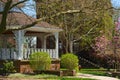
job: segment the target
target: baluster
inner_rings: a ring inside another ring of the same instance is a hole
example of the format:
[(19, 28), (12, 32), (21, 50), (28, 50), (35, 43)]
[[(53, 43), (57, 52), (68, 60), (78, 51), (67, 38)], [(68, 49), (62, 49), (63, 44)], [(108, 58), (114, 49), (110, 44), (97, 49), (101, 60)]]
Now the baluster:
[(53, 54), (52, 58), (55, 58), (56, 55), (54, 53), (54, 49), (50, 49), (52, 50), (52, 56)]
[(10, 49), (8, 48), (6, 48), (6, 59), (10, 59)]
[(13, 49), (15, 48), (11, 48), (10, 51), (10, 59), (14, 59), (14, 53)]
[(17, 59), (17, 50), (14, 50), (14, 59)]
[(56, 50), (54, 48), (53, 51), (54, 58), (57, 58)]
[(27, 58), (27, 48), (23, 49), (25, 50), (24, 57), (25, 61)]
[(26, 53), (27, 55), (26, 50), (28, 49), (24, 48), (26, 49), (23, 49), (23, 59), (26, 59)]
[(36, 47), (37, 51), (38, 53), (39, 51), (38, 47), (37, 49)]
[(26, 50), (25, 55), (25, 59), (28, 59), (29, 51), (29, 49), (28, 48), (24, 49)]
[(49, 55), (51, 59), (52, 57), (51, 48), (50, 50), (49, 48)]
[(38, 47), (38, 52), (40, 52), (40, 49)]
[(45, 49), (43, 49), (43, 52), (45, 52)]
[(31, 54), (30, 49), (30, 48), (27, 50), (29, 50), (28, 59)]
[(47, 54), (50, 55), (50, 49), (47, 49)]
[(25, 50), (25, 59), (28, 59), (29, 51), (29, 49), (27, 47)]
[(43, 49), (41, 49), (41, 52), (43, 52)]
[(3, 59), (6, 59), (6, 54), (5, 49), (4, 47), (2, 52), (3, 52), (2, 56), (3, 54)]
[(35, 52), (38, 52), (37, 48), (35, 48)]
[(42, 49), (45, 51), (42, 52), (46, 52), (46, 49)]
[(12, 53), (13, 48), (10, 48), (10, 59), (12, 59), (13, 51)]
[(51, 49), (52, 58), (54, 58), (53, 49)]
[(51, 59), (52, 57), (53, 59), (52, 55), (53, 57), (52, 53), (52, 49), (51, 48), (49, 54)]

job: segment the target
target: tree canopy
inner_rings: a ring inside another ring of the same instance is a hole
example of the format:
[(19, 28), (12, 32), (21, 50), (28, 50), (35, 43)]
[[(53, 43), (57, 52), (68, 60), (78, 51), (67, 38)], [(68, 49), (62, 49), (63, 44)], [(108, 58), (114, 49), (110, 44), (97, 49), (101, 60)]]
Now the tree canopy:
[[(91, 46), (94, 42), (95, 37), (96, 37), (102, 34), (106, 33), (106, 36), (109, 36), (113, 27), (112, 14), (112, 7), (110, 1), (111, 0), (34, 0), (38, 3), (36, 4), (37, 8), (37, 17), (38, 19), (34, 22), (30, 24), (22, 26), (22, 27), (15, 30), (18, 30), (33, 26), (34, 25), (38, 22), (42, 21), (46, 21), (54, 25), (56, 25), (63, 29), (64, 30), (61, 34), (61, 43), (63, 44), (63, 48), (64, 48), (66, 52), (72, 52), (72, 45), (74, 42), (78, 42), (80, 45), (81, 49), (83, 49)], [(19, 2), (14, 3), (13, 4), (14, 0), (8, 0), (4, 2), (3, 0), (0, 1), (5, 3), (4, 8), (2, 12), (0, 12), (2, 15), (2, 17), (0, 25), (0, 33), (4, 32), (6, 29), (6, 22), (7, 16), (10, 10), (18, 5), (27, 1), (28, 0), (17, 1)]]
[(77, 10), (81, 11), (78, 13), (62, 14), (64, 15), (57, 16), (44, 20), (50, 23), (58, 26), (64, 30), (65, 31), (61, 33), (61, 37), (60, 38), (64, 48), (66, 52), (71, 52), (73, 44), (73, 43), (78, 42), (80, 46), (81, 50), (86, 48), (91, 47), (94, 42), (96, 37), (101, 35), (105, 33), (105, 35), (109, 37), (111, 36), (111, 32), (114, 25), (113, 26), (112, 13), (112, 7), (110, 1), (111, 0), (39, 0), (37, 4), (37, 17), (39, 18), (43, 16), (51, 16), (59, 12), (71, 10)]

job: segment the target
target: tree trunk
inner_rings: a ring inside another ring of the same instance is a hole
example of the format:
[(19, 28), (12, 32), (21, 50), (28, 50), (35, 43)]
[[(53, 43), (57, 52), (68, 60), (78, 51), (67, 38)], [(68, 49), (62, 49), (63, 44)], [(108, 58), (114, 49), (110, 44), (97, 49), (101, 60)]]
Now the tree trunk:
[(70, 45), (69, 50), (70, 48), (70, 53), (73, 53), (73, 41), (70, 41)]
[(69, 41), (66, 39), (65, 51), (67, 54), (69, 51)]

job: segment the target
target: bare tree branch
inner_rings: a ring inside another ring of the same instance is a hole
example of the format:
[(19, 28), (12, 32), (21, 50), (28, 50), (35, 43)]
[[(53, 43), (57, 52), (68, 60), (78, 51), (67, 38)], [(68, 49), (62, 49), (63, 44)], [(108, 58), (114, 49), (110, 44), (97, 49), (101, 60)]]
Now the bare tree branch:
[(93, 27), (87, 32), (87, 33), (83, 35), (78, 39), (73, 41), (74, 42), (76, 42), (80, 40), (85, 36), (89, 35), (91, 31), (92, 32), (97, 26), (97, 25)]
[[(47, 16), (48, 17), (43, 17), (38, 19), (34, 22), (33, 22), (30, 24), (21, 26), (21, 27), (13, 29), (16, 30), (20, 30), (31, 27), (32, 26), (33, 26), (39, 22), (40, 22), (49, 18), (53, 18), (57, 16), (59, 16), (65, 14), (78, 13), (82, 11), (80, 10), (70, 10), (66, 11), (60, 12), (49, 17)], [(9, 30), (11, 30), (10, 28)]]
[(29, 0), (22, 0), (24, 1), (20, 1), (12, 5), (10, 8), (11, 9), (16, 6)]
[(4, 31), (6, 27), (6, 23), (8, 23), (6, 21), (9, 10), (12, 3), (12, 0), (8, 0), (5, 5), (2, 15), (2, 17), (0, 27), (0, 29), (1, 27), (0, 32)]

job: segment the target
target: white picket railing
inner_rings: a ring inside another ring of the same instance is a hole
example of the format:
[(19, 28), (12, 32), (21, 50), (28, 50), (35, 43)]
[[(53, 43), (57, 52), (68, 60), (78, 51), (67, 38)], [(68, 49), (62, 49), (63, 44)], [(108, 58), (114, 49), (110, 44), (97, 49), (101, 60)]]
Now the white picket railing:
[[(57, 56), (56, 51), (55, 49), (46, 49), (32, 48), (25, 49), (27, 48), (23, 49), (23, 54), (21, 53), (23, 55), (22, 58), (24, 60), (25, 60), (29, 59), (29, 55), (35, 52), (47, 52), (50, 56), (52, 58), (57, 58), (58, 54)], [(16, 49), (12, 48), (0, 48), (0, 59), (4, 60), (7, 59), (16, 59), (14, 60), (18, 59), (19, 56), (18, 55)]]
[(14, 48), (0, 48), (0, 59), (4, 60), (7, 59), (17, 59), (18, 55), (16, 52)]
[(24, 49), (23, 52), (23, 59), (29, 59), (29, 55), (35, 52), (47, 52), (51, 58), (57, 58), (56, 50), (54, 49), (45, 49), (33, 48), (27, 48), (29, 49)]

